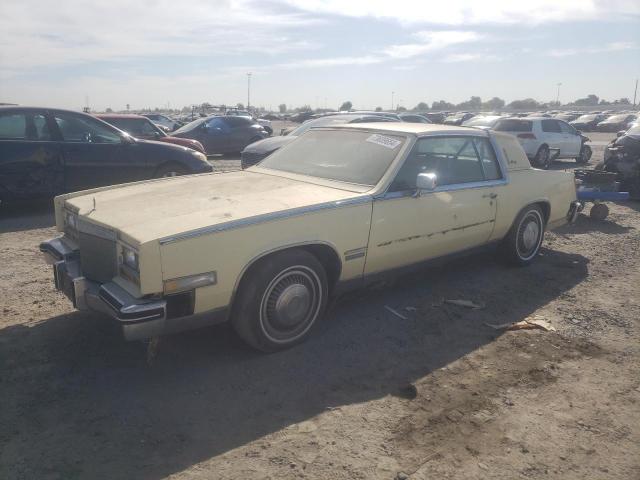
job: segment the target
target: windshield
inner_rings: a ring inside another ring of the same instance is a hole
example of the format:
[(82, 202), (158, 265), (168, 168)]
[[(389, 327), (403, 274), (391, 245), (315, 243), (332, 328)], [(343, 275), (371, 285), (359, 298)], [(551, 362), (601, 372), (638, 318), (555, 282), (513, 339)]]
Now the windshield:
[(583, 115), (579, 117), (578, 117), (576, 121), (579, 122), (591, 121), (595, 119), (596, 119), (596, 115)]
[(532, 132), (532, 122), (527, 120), (512, 119), (499, 120), (493, 130), (499, 131), (503, 131), (510, 132), (508, 131), (523, 132)]
[(197, 127), (207, 120), (207, 118), (202, 118), (191, 122), (176, 130), (174, 133), (180, 133), (190, 131)]
[(490, 126), (494, 124), (500, 117), (476, 117), (469, 120), (464, 123), (464, 126)]
[(636, 136), (640, 136), (640, 125), (638, 125), (631, 128), (627, 131), (625, 135), (629, 136), (630, 135)]
[(286, 146), (271, 154), (260, 163), (261, 167), (355, 184), (373, 186), (377, 184), (401, 149), (406, 140), (405, 136), (370, 133), (366, 131), (334, 130), (314, 130), (309, 131)]

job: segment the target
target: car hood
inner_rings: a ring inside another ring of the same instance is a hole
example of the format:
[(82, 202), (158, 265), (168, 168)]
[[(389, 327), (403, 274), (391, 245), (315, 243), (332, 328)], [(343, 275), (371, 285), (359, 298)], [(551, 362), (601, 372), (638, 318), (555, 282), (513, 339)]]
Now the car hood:
[(297, 136), (278, 136), (274, 137), (270, 137), (253, 143), (247, 146), (243, 151), (249, 153), (265, 154), (270, 153), (278, 149), (294, 140)]
[(171, 136), (163, 137), (157, 140), (166, 143), (170, 143), (186, 147), (191, 148), (204, 153), (204, 149), (202, 145), (199, 141), (193, 139), (183, 138)]
[(127, 239), (141, 244), (202, 228), (261, 216), (267, 214), (358, 197), (364, 194), (274, 175), (248, 171), (240, 171), (222, 174), (207, 174), (192, 176), (176, 177), (119, 186), (67, 199), (65, 203), (73, 209), (85, 220), (124, 233)]

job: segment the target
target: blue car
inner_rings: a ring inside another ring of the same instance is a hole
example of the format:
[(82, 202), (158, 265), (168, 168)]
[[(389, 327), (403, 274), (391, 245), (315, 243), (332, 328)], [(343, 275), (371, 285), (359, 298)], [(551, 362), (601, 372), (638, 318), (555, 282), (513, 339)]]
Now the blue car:
[(51, 197), (63, 193), (110, 185), (161, 177), (212, 171), (212, 167), (207, 161), (204, 154), (188, 148), (159, 142), (139, 140), (88, 114), (58, 109), (8, 106), (0, 108), (0, 201), (5, 201)]

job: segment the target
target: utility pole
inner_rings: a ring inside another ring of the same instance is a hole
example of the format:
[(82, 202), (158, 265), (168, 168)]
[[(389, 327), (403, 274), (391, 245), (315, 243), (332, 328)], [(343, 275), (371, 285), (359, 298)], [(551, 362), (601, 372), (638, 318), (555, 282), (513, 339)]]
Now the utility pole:
[(634, 108), (636, 105), (636, 101), (638, 86), (638, 79), (636, 79), (635, 86), (634, 94), (634, 98), (633, 102)]
[(556, 105), (559, 105), (559, 100), (560, 88), (562, 85), (562, 83), (557, 83), (557, 92), (556, 101)]
[(393, 90), (391, 93), (391, 111), (395, 110), (394, 109), (394, 96), (395, 92)]
[(251, 79), (252, 73), (250, 72), (248, 73), (247, 74), (247, 81), (248, 79), (247, 88), (247, 111), (249, 110), (250, 104), (250, 93)]

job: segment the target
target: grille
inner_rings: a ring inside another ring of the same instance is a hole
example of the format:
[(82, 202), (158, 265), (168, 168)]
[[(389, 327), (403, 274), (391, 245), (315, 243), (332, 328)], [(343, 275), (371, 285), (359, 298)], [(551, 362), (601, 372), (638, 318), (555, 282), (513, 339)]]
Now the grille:
[(109, 240), (82, 232), (78, 232), (78, 239), (80, 257), (81, 269), (84, 276), (89, 279), (102, 283), (109, 282), (117, 273), (117, 248), (115, 240)]

